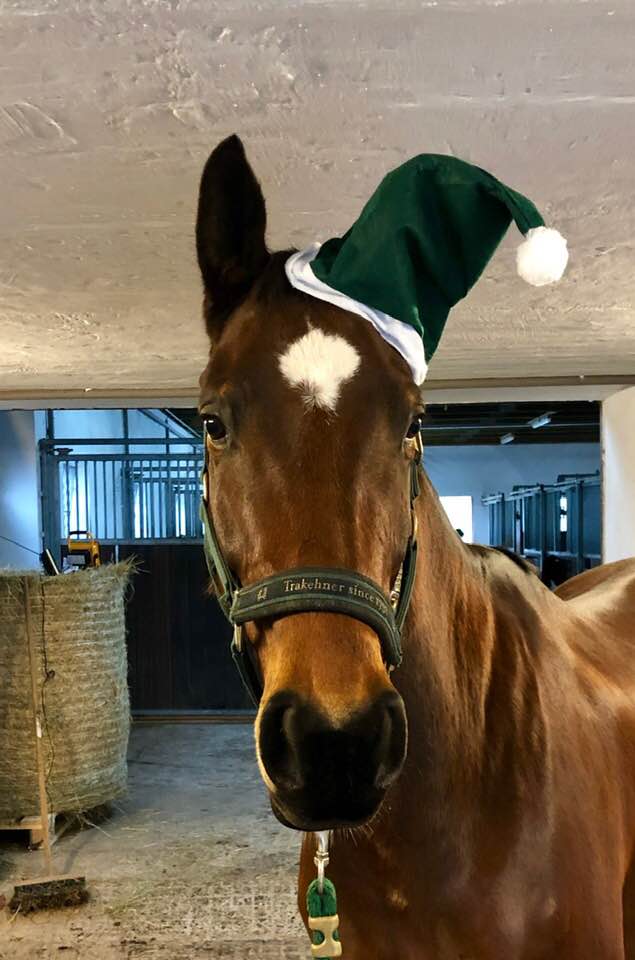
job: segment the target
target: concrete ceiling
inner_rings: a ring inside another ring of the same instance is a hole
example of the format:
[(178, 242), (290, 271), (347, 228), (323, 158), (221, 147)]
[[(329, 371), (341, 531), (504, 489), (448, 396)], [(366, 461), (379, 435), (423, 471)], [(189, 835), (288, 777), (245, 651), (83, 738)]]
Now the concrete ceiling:
[(432, 381), (593, 378), (625, 382), (635, 374), (635, 122), (634, 0), (386, 0), (306, 2), (271, 0), (13, 0), (0, 8), (0, 397), (61, 393), (194, 395), (207, 350), (199, 317), (199, 289), (192, 239), (198, 177), (211, 146), (232, 131), (242, 135), (268, 201), (270, 246), (303, 245), (347, 228), (385, 171), (418, 151), (448, 152), (478, 163), (530, 195), (570, 241), (571, 266), (559, 288), (529, 289), (515, 276), (512, 233), (467, 301), (454, 311), (430, 373)]

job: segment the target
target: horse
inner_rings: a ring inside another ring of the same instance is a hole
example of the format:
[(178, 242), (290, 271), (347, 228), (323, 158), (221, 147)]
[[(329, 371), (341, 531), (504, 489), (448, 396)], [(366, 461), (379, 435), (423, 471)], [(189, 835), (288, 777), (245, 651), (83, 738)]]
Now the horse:
[[(195, 242), (204, 286), (203, 314), (210, 341), (209, 361), (200, 378), (200, 412), (206, 423), (207, 496), (205, 508), (228, 570), (246, 586), (301, 567), (355, 572), (391, 594), (415, 524), (419, 558), (402, 634), (403, 662), (396, 670), (389, 667), (379, 632), (368, 622), (335, 609), (307, 609), (245, 622), (240, 635), (261, 686), (255, 728), (256, 757), (273, 811), (282, 823), (304, 833), (299, 874), (299, 907), (307, 923), (304, 893), (314, 875), (315, 831), (333, 831), (330, 874), (337, 887), (343, 956), (358, 960), (635, 960), (635, 561), (621, 561), (586, 572), (552, 593), (527, 564), (494, 548), (466, 544), (455, 534), (417, 456), (423, 399), (404, 360), (364, 319), (293, 289), (284, 272), (289, 251), (270, 253), (265, 242), (266, 214), (263, 194), (236, 135), (214, 149), (202, 171)], [(413, 498), (410, 479), (415, 470), (419, 489)]]

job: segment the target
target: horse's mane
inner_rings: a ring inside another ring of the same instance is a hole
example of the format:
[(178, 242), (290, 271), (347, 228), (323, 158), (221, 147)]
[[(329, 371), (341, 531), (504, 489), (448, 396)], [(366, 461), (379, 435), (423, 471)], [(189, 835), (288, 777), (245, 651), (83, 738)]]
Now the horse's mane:
[(524, 572), (531, 575), (539, 576), (539, 573), (535, 565), (509, 548), (502, 546), (485, 546), (477, 544), (470, 545), (470, 550), (482, 557), (485, 558), (493, 552), (501, 554), (509, 559), (520, 569)]
[(509, 548), (502, 546), (494, 546), (493, 549), (507, 557), (521, 569), (528, 573), (538, 576), (538, 571), (535, 565)]

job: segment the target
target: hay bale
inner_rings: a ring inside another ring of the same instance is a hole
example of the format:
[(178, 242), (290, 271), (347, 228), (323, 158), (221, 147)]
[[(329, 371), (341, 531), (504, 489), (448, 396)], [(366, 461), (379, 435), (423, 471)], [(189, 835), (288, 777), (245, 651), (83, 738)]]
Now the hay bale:
[(24, 611), (24, 578), (28, 576), (32, 630), (38, 664), (37, 690), (41, 692), (44, 719), (42, 739), (51, 812), (82, 812), (112, 800), (125, 790), (127, 775), (126, 752), (130, 726), (125, 635), (124, 597), (130, 571), (129, 564), (117, 564), (54, 577), (0, 570), (0, 819), (7, 820), (38, 814), (36, 764)]

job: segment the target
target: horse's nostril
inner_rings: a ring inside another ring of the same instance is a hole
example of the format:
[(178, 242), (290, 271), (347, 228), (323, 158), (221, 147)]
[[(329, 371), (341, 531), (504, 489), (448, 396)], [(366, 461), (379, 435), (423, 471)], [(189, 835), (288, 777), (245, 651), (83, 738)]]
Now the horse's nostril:
[(275, 695), (265, 707), (260, 723), (259, 742), (260, 756), (268, 775), (276, 787), (286, 790), (296, 790), (302, 786), (302, 778), (297, 750), (297, 739), (295, 733), (299, 703), (297, 696), (290, 692), (282, 692)]
[(378, 764), (375, 779), (375, 786), (381, 790), (387, 789), (400, 771), (405, 757), (407, 738), (406, 716), (403, 702), (399, 695), (390, 693), (385, 698), (380, 707), (382, 713), (377, 742), (376, 755), (378, 759)]

